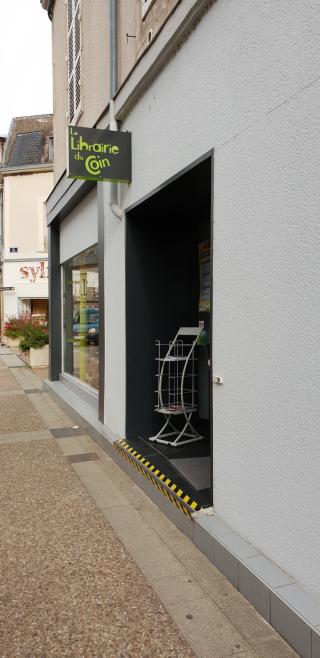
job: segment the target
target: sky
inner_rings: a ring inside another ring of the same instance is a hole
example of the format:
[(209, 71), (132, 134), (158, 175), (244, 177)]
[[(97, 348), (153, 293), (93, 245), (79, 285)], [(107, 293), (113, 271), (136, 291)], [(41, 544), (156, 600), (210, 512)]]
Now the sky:
[(51, 24), (47, 12), (43, 10), (39, 0), (0, 0), (0, 135), (7, 135), (12, 117), (39, 114), (52, 113), (52, 75), (51, 52)]

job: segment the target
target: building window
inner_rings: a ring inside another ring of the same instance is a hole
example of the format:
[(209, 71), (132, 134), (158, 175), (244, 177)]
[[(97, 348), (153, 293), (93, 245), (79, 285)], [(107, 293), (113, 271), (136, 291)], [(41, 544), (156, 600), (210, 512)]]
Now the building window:
[(155, 0), (141, 0), (141, 8), (142, 14), (142, 18), (143, 20), (152, 5), (154, 4)]
[(69, 119), (70, 123), (75, 123), (79, 116), (81, 108), (81, 40), (80, 17), (80, 0), (68, 0), (67, 5), (67, 18), (68, 40), (68, 97)]
[(64, 265), (64, 371), (76, 377), (93, 388), (98, 389), (99, 383), (99, 299), (98, 274), (97, 247), (93, 247), (70, 259)]
[(54, 158), (54, 143), (53, 136), (49, 136), (48, 141), (48, 158), (49, 162), (52, 162)]

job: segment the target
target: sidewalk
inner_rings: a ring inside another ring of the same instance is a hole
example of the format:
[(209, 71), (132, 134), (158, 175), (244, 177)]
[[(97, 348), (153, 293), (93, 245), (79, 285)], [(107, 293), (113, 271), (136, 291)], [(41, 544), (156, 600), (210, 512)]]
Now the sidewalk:
[(143, 493), (74, 421), (64, 413), (43, 389), (43, 381), (6, 348), (0, 348), (0, 651), (0, 658), (182, 658), (186, 657), (211, 658), (289, 658), (297, 655), (196, 548), (153, 504)]

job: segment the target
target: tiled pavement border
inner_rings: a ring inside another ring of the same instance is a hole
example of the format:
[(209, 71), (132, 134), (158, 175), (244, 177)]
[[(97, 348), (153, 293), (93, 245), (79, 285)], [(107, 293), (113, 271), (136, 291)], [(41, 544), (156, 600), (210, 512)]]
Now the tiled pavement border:
[(10, 371), (15, 379), (25, 392), (32, 390), (42, 390), (43, 386), (43, 381), (38, 376), (33, 373), (31, 369), (26, 366), (23, 362), (21, 367), (12, 367), (8, 366)]
[(0, 445), (3, 444), (16, 443), (23, 442), (38, 441), (51, 439), (53, 438), (51, 432), (48, 430), (35, 430), (33, 431), (26, 431), (10, 433), (0, 433)]
[(83, 435), (86, 433), (85, 429), (79, 426), (76, 426), (72, 427), (61, 427), (53, 428), (50, 430), (54, 438), (64, 438)]
[(66, 461), (67, 461), (72, 464), (99, 460), (99, 457), (97, 453), (93, 452), (87, 452), (83, 453), (73, 454), (65, 456)]
[(87, 433), (102, 447), (153, 501), (195, 544), (207, 557), (251, 603), (258, 611), (287, 641), (299, 654), (302, 658), (320, 658), (320, 603), (305, 591), (286, 574), (251, 545), (246, 542), (215, 516), (203, 516), (197, 512), (192, 521), (188, 519), (159, 493), (153, 486), (125, 461), (113, 448), (114, 438), (108, 437), (105, 427), (95, 419), (91, 409), (78, 401), (76, 396), (59, 382), (46, 382), (46, 388), (66, 411), (86, 428)]
[(134, 482), (88, 436), (55, 439), (65, 456), (86, 455), (96, 448), (101, 460), (73, 462), (73, 468), (97, 505), (167, 609), (198, 658), (224, 658), (238, 655), (245, 658), (293, 658), (297, 656), (278, 635), (228, 582), (208, 561), (199, 551), (153, 504)]

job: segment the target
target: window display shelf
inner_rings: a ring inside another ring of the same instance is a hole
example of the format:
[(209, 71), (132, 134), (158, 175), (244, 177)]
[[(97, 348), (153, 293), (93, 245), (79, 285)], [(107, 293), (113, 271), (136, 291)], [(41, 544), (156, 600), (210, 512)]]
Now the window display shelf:
[[(155, 360), (157, 364), (156, 378), (157, 382), (157, 402), (155, 412), (168, 416), (163, 426), (155, 436), (149, 437), (150, 441), (173, 446), (179, 446), (202, 440), (204, 437), (198, 433), (191, 423), (192, 414), (197, 411), (197, 398), (195, 365), (197, 360), (195, 356), (195, 348), (202, 331), (202, 327), (181, 327), (171, 343), (162, 343), (156, 340), (157, 354)], [(171, 419), (175, 416), (184, 416), (185, 421), (182, 428), (178, 428)], [(171, 431), (165, 432), (168, 427)]]
[[(177, 362), (175, 361), (185, 361), (188, 359), (188, 355), (183, 355), (185, 356), (178, 356), (160, 357), (156, 357), (155, 361)], [(196, 361), (196, 359), (193, 360)]]
[(174, 415), (178, 415), (187, 413), (192, 413), (196, 411), (198, 407), (192, 407), (188, 405), (183, 406), (181, 405), (169, 405), (167, 406), (159, 408), (157, 406), (155, 410), (159, 413)]

